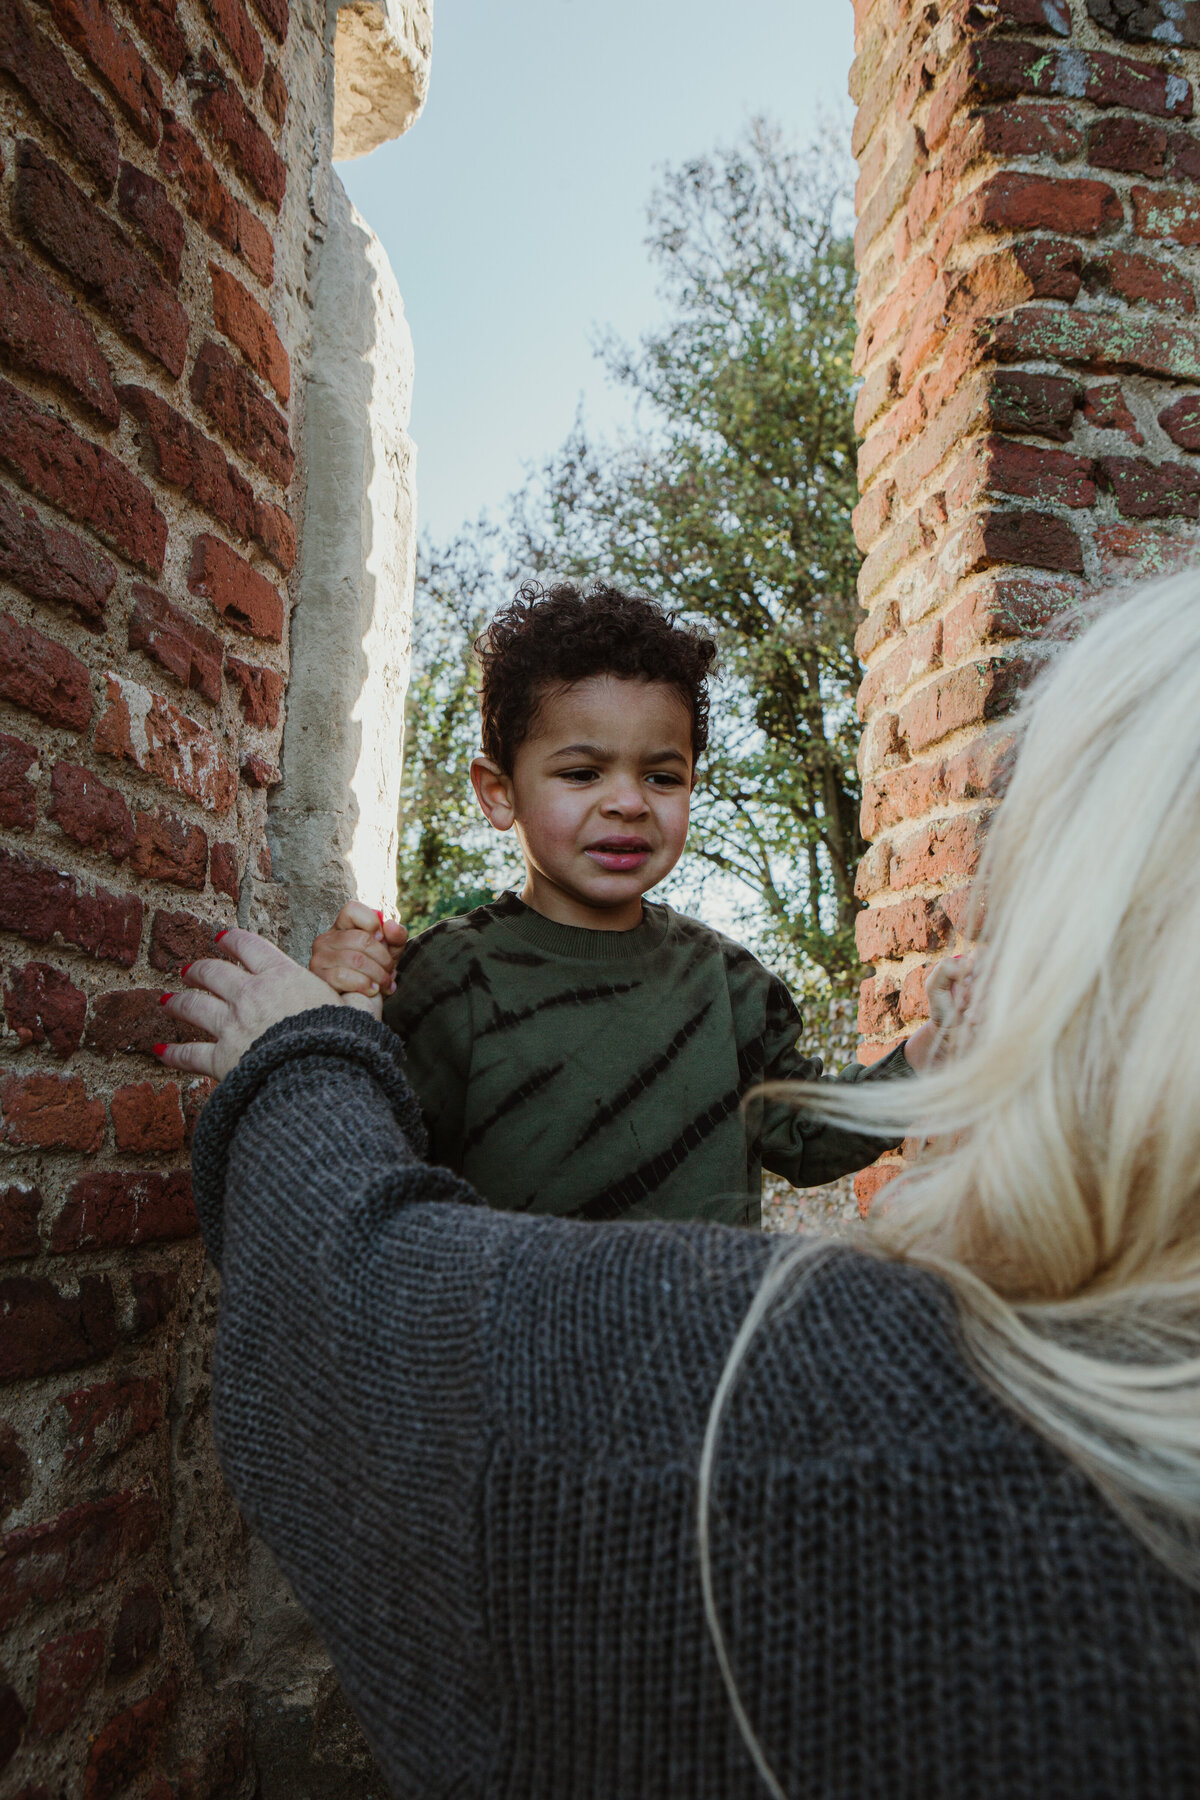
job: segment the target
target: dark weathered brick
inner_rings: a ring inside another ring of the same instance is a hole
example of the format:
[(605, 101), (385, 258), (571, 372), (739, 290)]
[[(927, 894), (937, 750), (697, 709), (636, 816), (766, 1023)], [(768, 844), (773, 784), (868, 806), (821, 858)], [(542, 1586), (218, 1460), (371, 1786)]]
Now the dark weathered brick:
[(278, 43), (282, 44), (286, 40), (289, 18), (289, 0), (255, 0), (256, 8)]
[(269, 382), (282, 402), (286, 404), (290, 394), (290, 362), (269, 314), (240, 282), (217, 264), (209, 263), (213, 294), (214, 322), (217, 328), (236, 345), (248, 363), (262, 379)]
[(295, 558), (295, 531), (281, 507), (259, 500), (247, 479), (229, 463), (219, 447), (159, 397), (143, 387), (120, 387), (118, 396), (139, 421), (138, 439), (146, 466), (163, 481), (178, 488), (232, 532), (258, 543), (284, 573), (289, 572)]
[[(0, 1281), (0, 1383), (60, 1372), (84, 1366), (111, 1353), (118, 1338), (113, 1292), (107, 1278), (82, 1276), (73, 1291), (65, 1291), (49, 1278), (9, 1276)], [(12, 1550), (12, 1539), (24, 1540), (31, 1534), (17, 1532), (3, 1541), (7, 1555), (0, 1558), (0, 1624), (8, 1623), (20, 1610), (37, 1585), (30, 1566), (39, 1559)], [(44, 1597), (53, 1599), (61, 1589), (56, 1583)]]
[(122, 0), (125, 11), (133, 19), (146, 42), (153, 48), (168, 76), (173, 80), (179, 75), (188, 54), (187, 41), (177, 22), (177, 0)]
[(264, 104), (269, 115), (277, 127), (282, 129), (286, 119), (288, 99), (287, 87), (279, 70), (273, 63), (268, 63), (263, 77), (262, 90)]
[(191, 1196), (190, 1174), (184, 1169), (163, 1174), (155, 1171), (109, 1171), (86, 1174), (73, 1184), (51, 1231), (50, 1250), (58, 1252), (131, 1246), (147, 1242), (173, 1241), (196, 1236), (198, 1228)]
[(226, 348), (211, 341), (204, 345), (195, 360), (189, 388), (195, 404), (237, 450), (283, 488), (290, 483), (295, 461), (289, 438), (286, 418), (260, 391), (251, 374), (237, 363)]
[(114, 894), (100, 887), (90, 893), (79, 889), (74, 877), (18, 853), (0, 848), (0, 927), (38, 944), (50, 941), (56, 935), (90, 954), (129, 967), (136, 959), (140, 944), (143, 908), (138, 896)]
[(88, 769), (58, 761), (51, 773), (51, 800), (46, 812), (67, 836), (89, 848), (103, 851), (119, 861), (128, 855), (134, 844), (134, 826), (132, 814), (122, 794)]
[(153, 915), (148, 959), (151, 967), (161, 971), (176, 974), (185, 966), (204, 957), (221, 956), (220, 946), (214, 943), (215, 925), (184, 911), (173, 912), (159, 909)]
[(155, 1042), (183, 1042), (206, 1041), (206, 1034), (194, 1027), (173, 1019), (161, 1008), (161, 989), (117, 989), (95, 998), (92, 1004), (85, 1041), (86, 1047), (103, 1055), (126, 1053), (153, 1056)]
[[(146, 1585), (132, 1590), (124, 1599), (113, 1628), (108, 1671), (109, 1679), (122, 1679), (143, 1665), (158, 1647), (162, 1626), (162, 1610), (154, 1587)], [(219, 1793), (219, 1788), (213, 1788), (214, 1795)]]
[(84, 1697), (102, 1670), (104, 1662), (104, 1630), (100, 1625), (56, 1638), (42, 1647), (38, 1654), (38, 1679), (32, 1726), (35, 1736), (48, 1736), (65, 1730), (79, 1714)]
[(1200, 394), (1185, 394), (1161, 411), (1158, 416), (1158, 423), (1172, 440), (1181, 448), (1191, 452), (1200, 451)]
[(47, 1042), (60, 1058), (70, 1057), (81, 1041), (87, 1009), (86, 995), (60, 970), (47, 963), (34, 962), (12, 967), (3, 998), (6, 1021), (22, 1046)]
[(100, 1148), (107, 1124), (103, 1100), (89, 1098), (82, 1078), (38, 1073), (27, 1076), (7, 1076), (0, 1084), (0, 1113), (3, 1117), (2, 1138), (9, 1144), (26, 1147), (70, 1149), (87, 1156)]
[(239, 892), (238, 860), (236, 846), (229, 843), (214, 843), (211, 848), (210, 863), (210, 877), (213, 888), (225, 894), (236, 903)]
[[(20, 1259), (37, 1255), (40, 1249), (38, 1223), (42, 1206), (42, 1196), (37, 1188), (10, 1184), (0, 1188), (0, 1261)], [(0, 1507), (6, 1510), (11, 1501), (13, 1479), (11, 1447), (0, 1429)]]
[(264, 70), (264, 56), (261, 39), (251, 20), (243, 0), (205, 0), (205, 7), (216, 29), (233, 55), (234, 61), (249, 86), (257, 86)]
[(162, 810), (138, 812), (136, 826), (136, 840), (130, 864), (136, 873), (146, 878), (163, 880), (198, 892), (204, 888), (208, 851), (207, 837), (202, 829)]
[(32, 507), (0, 486), (0, 576), (34, 599), (73, 607), (90, 629), (98, 632), (104, 629), (104, 611), (116, 579), (116, 569), (109, 559), (61, 527), (43, 524)]
[(110, 670), (105, 675), (106, 707), (95, 728), (94, 747), (98, 753), (133, 762), (137, 767), (216, 813), (226, 813), (236, 798), (237, 780), (233, 767), (225, 755), (220, 738), (165, 698)]
[(159, 150), (159, 165), (165, 175), (179, 182), (184, 191), (186, 211), (217, 241), (240, 257), (263, 284), (269, 286), (273, 278), (274, 248), (270, 233), (245, 205), (230, 193), (191, 132), (169, 113), (164, 113), (162, 141)]
[(151, 147), (157, 145), (163, 88), (156, 74), (147, 66), (132, 39), (115, 23), (107, 6), (99, 0), (43, 0), (63, 38), (87, 61), (119, 104), (120, 109), (139, 136)]
[(260, 729), (273, 729), (278, 725), (284, 684), (282, 675), (275, 670), (247, 663), (228, 654), (225, 659), (225, 672), (238, 687), (241, 709), (248, 725)]
[(16, 81), (49, 124), (53, 127), (107, 196), (116, 180), (119, 160), (116, 132), (106, 112), (90, 91), (73, 75), (63, 54), (36, 27), (19, 0), (0, 0), (0, 68)]
[(157, 1086), (149, 1081), (122, 1086), (114, 1091), (109, 1103), (117, 1149), (124, 1152), (164, 1155), (172, 1155), (183, 1149), (185, 1137), (184, 1121), (178, 1088), (172, 1084)]
[(128, 635), (129, 648), (142, 650), (177, 678), (183, 686), (196, 690), (215, 705), (219, 703), (222, 690), (222, 641), (156, 591), (139, 585), (133, 589), (135, 604), (130, 616)]
[(177, 1679), (173, 1674), (159, 1689), (113, 1716), (91, 1740), (85, 1773), (84, 1800), (114, 1800), (126, 1792), (131, 1781), (145, 1770), (154, 1759), (174, 1701)]
[(193, 112), (213, 143), (219, 146), (242, 177), (269, 206), (278, 211), (286, 189), (286, 166), (234, 86), (214, 58), (202, 50), (192, 105)]
[(45, 279), (28, 257), (0, 234), (0, 351), (13, 366), (56, 385), (103, 424), (111, 428), (119, 422), (120, 407), (112, 386), (108, 365), (84, 316)]
[(131, 164), (122, 162), (118, 185), (118, 207), (122, 217), (139, 227), (158, 255), (162, 269), (172, 286), (178, 286), (186, 231), (181, 216), (171, 202), (163, 185)]
[(31, 829), (37, 821), (37, 791), (29, 771), (36, 768), (37, 754), (35, 747), (8, 733), (0, 733), (0, 825), (9, 828)]
[(1124, 457), (1104, 457), (1097, 460), (1097, 468), (1114, 493), (1119, 511), (1127, 518), (1173, 517), (1195, 519), (1200, 516), (1200, 471), (1175, 462), (1155, 464), (1144, 458)]
[(176, 376), (185, 366), (189, 327), (188, 313), (148, 259), (34, 144), (26, 140), (18, 145), (14, 213), (23, 231), (45, 254), (106, 311), (120, 331)]
[(122, 1453), (133, 1442), (154, 1430), (163, 1420), (162, 1388), (157, 1376), (128, 1376), (95, 1384), (62, 1395), (54, 1404), (64, 1412), (71, 1442), (67, 1446), (65, 1459), (68, 1464), (96, 1465)]
[(151, 575), (158, 576), (164, 564), (167, 524), (148, 490), (114, 455), (84, 439), (8, 383), (0, 379), (0, 460), (34, 493), (96, 532), (106, 543)]
[[(159, 1526), (159, 1501), (150, 1489), (120, 1491), (73, 1507), (52, 1518), (6, 1534), (0, 1544), (0, 1624), (8, 1624), (33, 1603), (48, 1604), (67, 1594), (75, 1599), (107, 1581), (150, 1549)], [(101, 1321), (106, 1310), (111, 1322), (112, 1299), (107, 1280), (85, 1276), (80, 1284), (81, 1298), (86, 1287), (90, 1310)], [(26, 1283), (58, 1293), (51, 1282)], [(101, 1323), (93, 1329), (97, 1337), (108, 1335)]]
[(0, 695), (13, 704), (39, 716), (51, 724), (77, 732), (85, 729), (91, 717), (91, 701), (88, 671), (78, 657), (31, 626), (19, 624), (10, 614), (0, 614)]
[(282, 642), (285, 613), (283, 597), (259, 572), (218, 539), (203, 533), (195, 540), (188, 576), (188, 585), (191, 592), (205, 595), (225, 621), (237, 631), (273, 642)]

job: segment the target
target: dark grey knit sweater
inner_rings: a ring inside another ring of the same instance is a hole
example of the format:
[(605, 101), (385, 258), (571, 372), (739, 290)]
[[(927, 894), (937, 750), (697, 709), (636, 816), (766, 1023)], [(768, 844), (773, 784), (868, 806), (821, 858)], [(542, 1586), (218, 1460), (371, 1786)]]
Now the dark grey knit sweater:
[[(773, 1251), (770, 1239), (713, 1225), (586, 1224), (482, 1209), (457, 1177), (422, 1164), (411, 1145), (420, 1130), (393, 1035), (364, 1014), (330, 1007), (267, 1032), (204, 1111), (194, 1155), (200, 1217), (223, 1278), (214, 1385), (215, 1420), (225, 1472), (321, 1631), (398, 1799), (739, 1800), (761, 1792), (733, 1722), (703, 1619), (696, 1548), (696, 1466), (711, 1395), (734, 1334)], [(1197, 1606), (1138, 1546), (1088, 1484), (1001, 1407), (964, 1366), (946, 1293), (926, 1275), (841, 1252), (755, 1343), (721, 1444), (713, 1525), (716, 1595), (748, 1713), (789, 1796), (819, 1800), (1179, 1800), (1200, 1795)]]

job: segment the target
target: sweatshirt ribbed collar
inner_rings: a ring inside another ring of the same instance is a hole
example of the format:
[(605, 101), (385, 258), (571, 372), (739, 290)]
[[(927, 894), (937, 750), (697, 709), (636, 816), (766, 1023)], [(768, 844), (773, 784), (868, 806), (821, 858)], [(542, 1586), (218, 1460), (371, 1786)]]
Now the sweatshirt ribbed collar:
[(667, 930), (667, 907), (643, 902), (643, 919), (639, 925), (627, 931), (605, 931), (564, 925), (546, 918), (527, 906), (514, 895), (504, 894), (506, 905), (502, 923), (504, 928), (530, 946), (550, 955), (609, 964), (626, 962), (651, 952), (661, 945)]

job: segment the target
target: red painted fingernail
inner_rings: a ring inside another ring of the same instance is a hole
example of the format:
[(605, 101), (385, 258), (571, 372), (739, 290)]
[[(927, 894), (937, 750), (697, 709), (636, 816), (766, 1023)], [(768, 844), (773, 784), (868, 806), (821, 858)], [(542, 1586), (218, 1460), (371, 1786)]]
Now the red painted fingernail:
[(190, 962), (181, 967), (180, 971), (179, 971), (181, 978), (185, 976), (190, 967), (194, 965)]
[(165, 1043), (158, 1043), (153, 1046), (153, 1051), (156, 1056), (160, 1056), (164, 1053), (167, 1046)]
[(379, 919), (382, 927), (384, 921), (384, 917), (382, 909), (376, 909), (376, 915)]
[(225, 928), (215, 934), (214, 941), (219, 942), (224, 935), (226, 935), (230, 928)]
[(160, 1005), (164, 1004), (174, 997), (172, 993), (166, 992), (159, 995), (159, 1003)]

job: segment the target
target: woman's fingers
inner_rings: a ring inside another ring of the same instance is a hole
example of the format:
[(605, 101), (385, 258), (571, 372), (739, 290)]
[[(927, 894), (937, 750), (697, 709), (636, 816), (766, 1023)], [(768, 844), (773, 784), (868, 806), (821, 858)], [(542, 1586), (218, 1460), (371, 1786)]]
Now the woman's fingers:
[[(218, 935), (222, 951), (234, 955), (245, 969), (256, 974), (286, 966), (290, 969), (296, 967), (285, 953), (256, 933), (232, 926)], [(202, 966), (206, 965), (192, 964), (192, 969)]]
[(196, 1042), (180, 1044), (163, 1044), (155, 1047), (159, 1061), (164, 1066), (182, 1071), (219, 1079), (222, 1072), (218, 1068), (216, 1060), (218, 1045), (209, 1043)]
[(192, 989), (173, 993), (163, 1001), (164, 1012), (169, 1016), (219, 1037), (228, 1022), (230, 1009), (227, 1002), (209, 993)]
[[(358, 994), (371, 996), (380, 992), (382, 972), (377, 969), (372, 973), (352, 967), (347, 963), (315, 964), (311, 970), (337, 992), (344, 995)], [(382, 985), (391, 986), (390, 975), (382, 978)]]
[[(245, 968), (214, 958), (206, 958), (191, 963), (181, 973), (181, 978), (189, 988), (206, 990), (230, 1005), (234, 1004), (250, 978)], [(227, 940), (224, 936), (222, 942), (223, 948)]]

